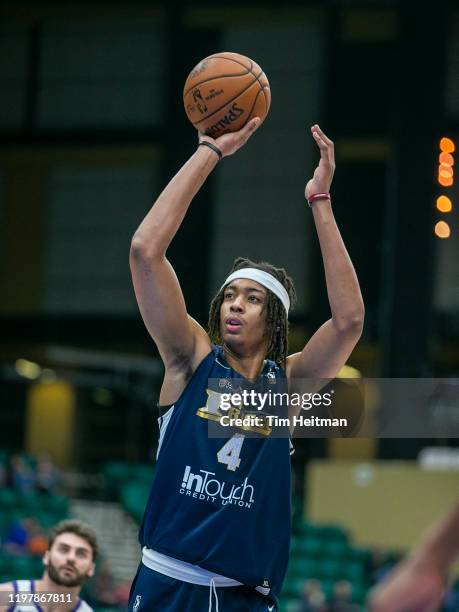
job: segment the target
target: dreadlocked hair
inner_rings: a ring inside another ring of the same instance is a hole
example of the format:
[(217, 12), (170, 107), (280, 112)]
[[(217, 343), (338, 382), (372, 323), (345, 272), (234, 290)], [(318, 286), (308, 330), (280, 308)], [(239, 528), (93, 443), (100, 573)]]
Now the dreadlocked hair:
[[(288, 351), (288, 335), (289, 325), (286, 311), (281, 301), (275, 294), (268, 290), (268, 296), (264, 307), (266, 311), (266, 326), (265, 335), (268, 339), (268, 345), (267, 358), (271, 359), (284, 368)], [(246, 258), (238, 257), (233, 263), (230, 274), (242, 268), (255, 268), (271, 274), (283, 285), (289, 295), (291, 308), (296, 300), (296, 294), (292, 279), (287, 274), (284, 268), (278, 268), (266, 262), (254, 262)], [(220, 327), (220, 311), (224, 298), (224, 286), (211, 301), (208, 324), (209, 335), (213, 343), (221, 344)]]

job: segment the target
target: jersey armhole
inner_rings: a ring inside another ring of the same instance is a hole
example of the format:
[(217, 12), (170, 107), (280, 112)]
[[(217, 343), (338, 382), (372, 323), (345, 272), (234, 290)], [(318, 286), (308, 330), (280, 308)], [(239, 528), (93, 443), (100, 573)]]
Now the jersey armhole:
[(158, 420), (165, 416), (165, 415), (172, 406), (174, 406), (174, 404), (164, 405), (160, 405), (158, 402), (157, 406), (158, 412)]
[(188, 388), (192, 381), (199, 371), (207, 361), (211, 355), (215, 355), (216, 351), (216, 345), (212, 345), (212, 347), (208, 354), (203, 358), (193, 373), (179, 397), (173, 404), (161, 406), (158, 402), (157, 406), (159, 411), (161, 408), (159, 419), (166, 415), (164, 414), (169, 411), (172, 406), (176, 408), (180, 408), (180, 404), (183, 397)]

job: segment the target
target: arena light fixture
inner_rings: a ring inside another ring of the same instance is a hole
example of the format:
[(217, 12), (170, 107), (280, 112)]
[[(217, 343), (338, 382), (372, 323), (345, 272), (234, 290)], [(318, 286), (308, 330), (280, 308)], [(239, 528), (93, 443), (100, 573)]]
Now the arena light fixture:
[(455, 150), (455, 144), (449, 137), (443, 137), (440, 141), (439, 146), (440, 150), (438, 168), (438, 181), (441, 186), (446, 187), (451, 187), (454, 182), (454, 172), (453, 168), (454, 164), (454, 158), (453, 154)]
[(16, 373), (21, 376), (30, 380), (35, 380), (40, 377), (42, 371), (40, 365), (36, 363), (26, 359), (21, 358), (16, 360), (14, 365)]
[(440, 148), (442, 152), (451, 153), (455, 152), (455, 145), (453, 141), (450, 138), (446, 137), (442, 137), (440, 141)]
[[(444, 136), (439, 140), (439, 148), (437, 174), (438, 184), (443, 188), (451, 188), (454, 183), (454, 161), (455, 144), (451, 138)], [(445, 214), (450, 213), (453, 209), (453, 203), (450, 197), (440, 193), (436, 200), (436, 208), (438, 212)], [(441, 219), (435, 223), (434, 232), (435, 236), (441, 239), (449, 238), (451, 231), (450, 225)]]
[(444, 221), (439, 221), (435, 224), (435, 228), (434, 231), (436, 236), (441, 239), (446, 239), (450, 237), (451, 233), (451, 231), (449, 225)]
[(450, 198), (444, 195), (442, 195), (437, 198), (436, 205), (437, 210), (443, 213), (448, 213), (452, 211), (452, 203)]

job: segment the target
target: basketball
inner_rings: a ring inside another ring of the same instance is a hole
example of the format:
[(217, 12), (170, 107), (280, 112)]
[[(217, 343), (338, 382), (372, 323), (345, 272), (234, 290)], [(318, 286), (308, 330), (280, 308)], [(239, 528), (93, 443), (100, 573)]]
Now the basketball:
[(259, 116), (262, 122), (269, 111), (271, 100), (271, 95), (268, 79), (259, 65), (247, 57), (236, 53), (228, 52), (222, 52), (210, 56), (199, 62), (189, 75), (185, 83), (183, 94), (184, 107), (188, 118), (194, 127), (199, 131), (213, 138), (217, 138), (223, 134), (240, 130), (251, 118)]

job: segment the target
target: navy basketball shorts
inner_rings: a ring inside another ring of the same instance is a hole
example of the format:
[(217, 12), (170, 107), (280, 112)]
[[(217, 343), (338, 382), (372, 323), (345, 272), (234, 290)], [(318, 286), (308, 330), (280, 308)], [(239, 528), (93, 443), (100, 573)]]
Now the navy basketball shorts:
[[(127, 612), (206, 612), (210, 611), (227, 612), (277, 612), (277, 606), (267, 597), (260, 594), (249, 586), (218, 587), (214, 590), (211, 586), (203, 586), (181, 581), (150, 569), (141, 563), (132, 584)], [(218, 598), (218, 608), (216, 598)]]

